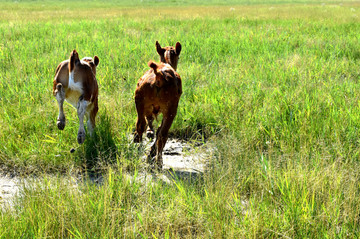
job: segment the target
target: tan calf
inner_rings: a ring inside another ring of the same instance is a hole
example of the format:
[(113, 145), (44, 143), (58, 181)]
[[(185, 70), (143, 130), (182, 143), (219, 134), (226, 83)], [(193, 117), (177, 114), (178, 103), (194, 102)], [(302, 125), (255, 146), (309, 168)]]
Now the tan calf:
[(162, 168), (162, 152), (168, 137), (168, 132), (176, 115), (179, 100), (182, 93), (182, 87), (180, 75), (169, 64), (163, 63), (156, 63), (151, 60), (148, 64), (151, 70), (146, 72), (139, 80), (135, 92), (135, 100), (138, 117), (136, 125), (136, 130), (134, 138), (134, 142), (142, 142), (142, 135), (145, 130), (147, 123), (146, 119), (151, 119), (156, 118), (161, 112), (163, 115), (163, 119), (156, 133), (156, 139), (150, 150), (150, 154), (148, 158), (149, 163), (155, 162), (159, 168)]
[(55, 78), (53, 82), (53, 94), (56, 98), (59, 106), (59, 114), (57, 120), (57, 127), (61, 130), (63, 130), (65, 126), (65, 115), (63, 109), (63, 104), (65, 100), (77, 109), (77, 112), (79, 120), (79, 127), (77, 139), (78, 143), (81, 144), (85, 141), (84, 116), (86, 116), (88, 120), (87, 124), (90, 135), (95, 127), (95, 117), (98, 111), (98, 85), (96, 79), (96, 68), (99, 63), (99, 59), (96, 55), (94, 58), (87, 57), (80, 60), (77, 51), (73, 50), (69, 60), (66, 60), (60, 63), (57, 68)]

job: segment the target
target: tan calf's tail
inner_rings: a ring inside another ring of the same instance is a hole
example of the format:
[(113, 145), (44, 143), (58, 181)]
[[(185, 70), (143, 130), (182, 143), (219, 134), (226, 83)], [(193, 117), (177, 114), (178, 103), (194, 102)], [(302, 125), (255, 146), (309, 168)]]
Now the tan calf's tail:
[(75, 67), (76, 64), (80, 61), (77, 51), (76, 52), (75, 48), (71, 54), (69, 64), (69, 72), (72, 72)]

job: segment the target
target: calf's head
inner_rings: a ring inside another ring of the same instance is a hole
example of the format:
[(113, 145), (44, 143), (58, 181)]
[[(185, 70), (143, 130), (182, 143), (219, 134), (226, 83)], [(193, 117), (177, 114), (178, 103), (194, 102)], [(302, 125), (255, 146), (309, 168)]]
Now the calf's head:
[(181, 45), (178, 41), (175, 46), (176, 47), (171, 46), (163, 47), (162, 48), (158, 41), (156, 41), (156, 45), (157, 51), (160, 57), (160, 61), (164, 63), (166, 63), (172, 66), (176, 72), (179, 57), (181, 50)]
[(97, 67), (99, 63), (99, 59), (98, 56), (94, 56), (94, 58), (88, 57), (84, 57), (81, 61), (87, 62), (90, 66), (93, 72), (94, 76), (96, 76), (96, 67)]
[(95, 77), (96, 75), (96, 67), (98, 66), (99, 62), (99, 58), (96, 56), (93, 57), (95, 58), (88, 57), (84, 57), (80, 62), (79, 56), (76, 50), (73, 50), (70, 56), (69, 67), (69, 72), (72, 72), (77, 64), (88, 64), (90, 67)]

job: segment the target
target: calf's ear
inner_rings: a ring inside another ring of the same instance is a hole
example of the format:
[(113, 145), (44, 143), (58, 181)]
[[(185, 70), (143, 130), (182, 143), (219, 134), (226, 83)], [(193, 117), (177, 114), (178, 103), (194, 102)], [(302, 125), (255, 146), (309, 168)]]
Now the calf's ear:
[(181, 46), (180, 42), (177, 42), (175, 47), (175, 51), (177, 55), (180, 55), (181, 50)]
[(160, 45), (158, 41), (156, 41), (156, 45), (157, 51), (160, 56), (164, 56), (163, 55), (165, 51), (165, 49), (163, 49)]
[(97, 67), (99, 63), (99, 59), (98, 56), (94, 56), (94, 62)]
[(149, 61), (148, 64), (148, 66), (154, 70), (155, 74), (159, 72), (157, 70), (158, 66), (154, 61)]

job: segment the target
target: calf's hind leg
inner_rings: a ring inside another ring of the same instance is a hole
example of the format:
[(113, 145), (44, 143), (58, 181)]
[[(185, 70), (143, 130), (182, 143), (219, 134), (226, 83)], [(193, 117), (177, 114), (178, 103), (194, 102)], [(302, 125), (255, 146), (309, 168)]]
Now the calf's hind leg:
[(147, 124), (148, 122), (148, 127), (146, 133), (147, 138), (152, 139), (154, 138), (154, 133), (153, 122), (154, 118), (153, 115), (149, 115), (151, 116), (146, 116)]
[(165, 114), (164, 115), (162, 122), (156, 133), (156, 139), (154, 143), (151, 148), (149, 157), (148, 158), (149, 163), (153, 163), (155, 161), (155, 162), (158, 168), (161, 169), (163, 164), (162, 157), (162, 152), (168, 138), (168, 133), (177, 112), (177, 107), (175, 108), (170, 110)]
[(137, 143), (141, 142), (142, 140), (142, 135), (145, 130), (146, 126), (146, 121), (144, 111), (144, 104), (142, 100), (139, 100), (139, 98), (135, 97), (136, 108), (138, 116), (137, 122), (136, 125), (136, 131), (134, 137), (134, 142)]
[(95, 100), (97, 101), (93, 103), (94, 105), (91, 111), (89, 112), (91, 113), (87, 113), (87, 119), (88, 117), (87, 126), (90, 134), (91, 136), (95, 127), (95, 118), (98, 111), (97, 100)]
[(63, 104), (65, 99), (65, 92), (63, 87), (61, 83), (59, 83), (56, 85), (55, 96), (59, 106), (59, 114), (57, 120), (57, 125), (58, 129), (63, 130), (65, 127), (66, 122), (65, 120), (65, 116), (63, 108)]
[(83, 99), (83, 96), (80, 96), (77, 106), (77, 112), (79, 120), (79, 129), (77, 139), (78, 143), (81, 144), (85, 141), (85, 136), (86, 136), (85, 132), (84, 123), (84, 117), (86, 113), (87, 105), (88, 107), (89, 102)]

